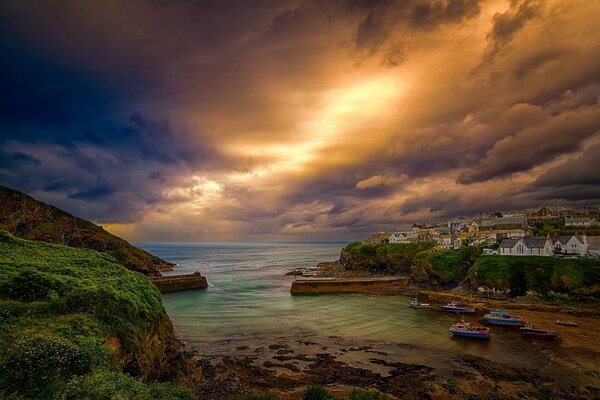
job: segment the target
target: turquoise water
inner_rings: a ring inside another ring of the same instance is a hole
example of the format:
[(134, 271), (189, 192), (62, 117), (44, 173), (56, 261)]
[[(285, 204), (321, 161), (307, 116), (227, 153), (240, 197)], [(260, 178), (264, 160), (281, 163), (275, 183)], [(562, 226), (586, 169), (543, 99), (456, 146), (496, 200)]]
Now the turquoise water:
[[(430, 346), (482, 355), (516, 359), (527, 356), (529, 345), (514, 328), (493, 328), (492, 341), (484, 342), (449, 337), (449, 326), (460, 318), (433, 310), (416, 310), (408, 307), (409, 298), (405, 296), (376, 296), (357, 294), (290, 295), (289, 290), (293, 277), (284, 275), (293, 268), (312, 266), (321, 261), (334, 261), (345, 243), (200, 244), (140, 244), (146, 249), (162, 258), (177, 263), (177, 268), (169, 274), (189, 273), (198, 270), (208, 278), (209, 289), (165, 294), (164, 303), (180, 335), (189, 342), (212, 353), (227, 352), (232, 342), (241, 344), (280, 337), (340, 336), (344, 337)], [(480, 316), (466, 318), (476, 322)]]

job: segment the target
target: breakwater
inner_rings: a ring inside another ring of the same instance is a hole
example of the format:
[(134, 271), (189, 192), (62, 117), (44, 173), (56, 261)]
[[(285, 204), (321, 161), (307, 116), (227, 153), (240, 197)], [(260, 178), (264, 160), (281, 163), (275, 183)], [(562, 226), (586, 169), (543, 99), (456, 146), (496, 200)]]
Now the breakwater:
[(298, 278), (293, 281), (290, 291), (292, 294), (305, 293), (344, 293), (361, 292), (384, 289), (394, 286), (405, 286), (408, 282), (408, 278), (404, 277), (387, 277), (383, 278)]
[(198, 272), (190, 274), (169, 276), (149, 277), (150, 280), (158, 289), (162, 293), (195, 289), (203, 289), (208, 287), (207, 279)]

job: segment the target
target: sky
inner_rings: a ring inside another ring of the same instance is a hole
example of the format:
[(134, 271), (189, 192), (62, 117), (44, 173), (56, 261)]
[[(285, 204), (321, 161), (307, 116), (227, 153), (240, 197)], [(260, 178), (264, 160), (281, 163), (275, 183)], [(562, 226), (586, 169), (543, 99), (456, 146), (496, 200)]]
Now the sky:
[(302, 0), (118, 1), (41, 1), (2, 0), (0, 10), (0, 182), (100, 225), (132, 241), (294, 241), (358, 239), (373, 231), (401, 229), (417, 221), (440, 221), (455, 216), (550, 205), (587, 206), (600, 205), (600, 1), (544, 0), (477, 1), (473, 0)]

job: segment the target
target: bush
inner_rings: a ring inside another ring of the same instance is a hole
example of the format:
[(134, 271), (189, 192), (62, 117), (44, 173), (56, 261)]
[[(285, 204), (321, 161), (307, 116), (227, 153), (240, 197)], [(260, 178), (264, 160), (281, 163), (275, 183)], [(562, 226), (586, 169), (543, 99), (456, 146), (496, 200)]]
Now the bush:
[(55, 295), (62, 290), (63, 287), (62, 282), (54, 279), (50, 276), (40, 273), (32, 269), (22, 271), (17, 275), (7, 284), (1, 290), (6, 293), (10, 299), (25, 301), (37, 301), (47, 299), (52, 292)]
[(58, 382), (68, 379), (75, 375), (88, 373), (90, 369), (91, 359), (90, 355), (85, 353), (69, 340), (56, 336), (35, 334), (20, 337), (13, 341), (12, 345), (8, 350), (5, 363), (2, 367), (5, 371), (8, 379), (7, 385), (13, 389), (32, 395), (39, 394)]
[(279, 400), (279, 398), (278, 397), (267, 394), (246, 394), (242, 395), (237, 395), (228, 397), (228, 400)]
[(326, 390), (323, 386), (317, 385), (309, 385), (306, 389), (303, 395), (303, 400), (335, 400), (335, 397), (328, 392)]
[(104, 400), (147, 400), (151, 399), (160, 400), (194, 400), (195, 398), (189, 389), (181, 387), (174, 387), (167, 384), (163, 384), (155, 383), (150, 385), (146, 385), (139, 381), (123, 373), (114, 371), (102, 370), (86, 376), (72, 379), (58, 397), (61, 400), (79, 400), (83, 399)]
[(349, 400), (387, 400), (388, 396), (379, 392), (375, 391), (369, 391), (353, 389), (350, 393), (348, 397)]

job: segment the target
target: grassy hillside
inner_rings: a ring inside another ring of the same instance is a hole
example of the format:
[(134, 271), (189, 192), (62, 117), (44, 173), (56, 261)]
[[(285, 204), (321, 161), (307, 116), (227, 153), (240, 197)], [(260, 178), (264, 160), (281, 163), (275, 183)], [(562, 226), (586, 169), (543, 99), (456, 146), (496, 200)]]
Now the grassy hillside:
[(0, 187), (0, 228), (24, 239), (60, 244), (80, 248), (86, 248), (108, 253), (124, 266), (129, 269), (141, 272), (148, 275), (156, 275), (162, 270), (170, 270), (175, 266), (139, 248), (133, 246), (126, 241), (107, 232), (103, 228), (83, 219), (75, 217), (59, 209), (36, 200), (20, 192), (1, 186)]
[(481, 250), (477, 247), (465, 247), (454, 251), (450, 249), (432, 252), (430, 251), (421, 252), (415, 256), (411, 269), (411, 278), (415, 283), (427, 286), (450, 288), (457, 286), (463, 279), (473, 264), (481, 254)]
[(407, 274), (410, 270), (413, 260), (417, 254), (433, 247), (434, 243), (408, 244), (402, 244), (355, 242), (349, 244), (341, 250), (340, 261), (345, 268), (349, 270), (366, 270), (375, 273), (384, 273), (388, 274), (405, 273)]
[(549, 296), (566, 297), (583, 300), (587, 299), (594, 300), (600, 299), (600, 261), (595, 259), (564, 259), (553, 257), (529, 256), (481, 256), (474, 264), (467, 274), (463, 283), (472, 288), (482, 286), (506, 289), (510, 290), (511, 295), (521, 295), (530, 290), (537, 292), (543, 296)]
[(162, 378), (172, 373), (168, 363), (169, 354), (173, 352), (175, 340), (173, 330), (156, 288), (141, 274), (125, 269), (110, 256), (99, 252), (19, 239), (4, 231), (0, 231), (0, 398), (19, 398), (107, 399), (120, 398), (193, 399), (188, 389), (176, 388), (166, 384), (145, 385), (141, 382)]

